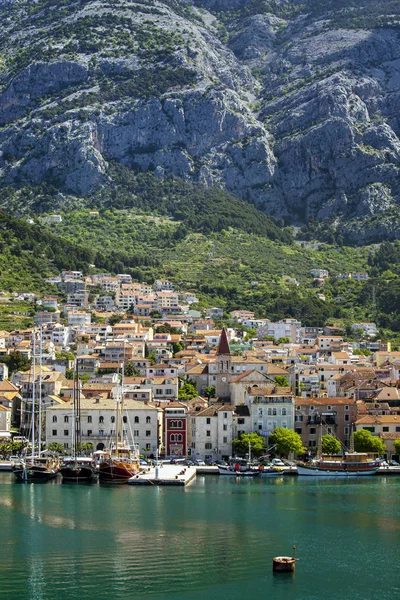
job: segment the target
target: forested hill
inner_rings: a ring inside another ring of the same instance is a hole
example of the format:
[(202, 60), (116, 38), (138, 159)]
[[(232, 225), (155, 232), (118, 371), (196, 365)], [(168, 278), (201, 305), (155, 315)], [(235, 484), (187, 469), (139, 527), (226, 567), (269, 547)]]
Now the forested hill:
[(172, 176), (207, 187), (218, 186), (259, 207), (269, 214), (299, 224), (325, 220), (346, 240), (360, 242), (399, 237), (400, 97), (400, 5), (398, 1), (283, 0), (0, 0), (0, 185), (16, 188), (52, 184), (54, 204), (60, 203), (59, 193), (79, 199), (121, 183), (115, 164), (135, 173), (152, 172), (160, 180)]

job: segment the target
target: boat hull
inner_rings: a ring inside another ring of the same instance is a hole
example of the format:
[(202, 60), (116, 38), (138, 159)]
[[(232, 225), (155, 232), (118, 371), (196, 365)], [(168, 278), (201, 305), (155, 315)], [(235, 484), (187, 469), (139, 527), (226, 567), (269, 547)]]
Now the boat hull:
[(260, 471), (246, 470), (239, 470), (231, 469), (227, 467), (218, 467), (219, 475), (225, 476), (238, 477), (253, 477), (258, 476), (260, 475)]
[(339, 469), (337, 470), (325, 468), (312, 467), (308, 467), (297, 465), (298, 476), (328, 477), (341, 477), (368, 476), (375, 475), (378, 471), (380, 467), (376, 467), (365, 469), (355, 470), (349, 469)]
[(122, 483), (127, 483), (129, 479), (137, 473), (139, 469), (133, 464), (120, 462), (116, 463), (112, 462), (106, 462), (104, 463), (100, 463), (99, 470), (99, 481), (102, 483), (111, 483), (115, 484)]
[(79, 466), (75, 467), (69, 466), (67, 467), (61, 467), (61, 473), (63, 482), (75, 483), (84, 482), (91, 482), (94, 478), (94, 474), (93, 470), (89, 467), (84, 466), (80, 467)]
[(14, 474), (17, 482), (39, 483), (43, 483), (51, 479), (53, 479), (58, 476), (58, 471), (53, 469), (49, 470), (38, 468), (32, 467), (28, 467), (24, 469), (15, 469)]

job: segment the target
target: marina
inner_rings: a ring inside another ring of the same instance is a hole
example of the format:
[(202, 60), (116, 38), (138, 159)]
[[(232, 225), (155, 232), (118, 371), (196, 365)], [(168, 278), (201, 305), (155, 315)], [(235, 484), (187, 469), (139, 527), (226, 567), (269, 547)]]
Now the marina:
[[(315, 479), (294, 477), (242, 479), (198, 475), (191, 485), (177, 487), (77, 485), (61, 483), (61, 478), (39, 485), (16, 485), (9, 473), (0, 473), (0, 530), (2, 534), (2, 568), (0, 572), (0, 589), (7, 600), (30, 598), (37, 600), (76, 600), (80, 599), (117, 600), (198, 600), (202, 598), (238, 600), (248, 595), (257, 600), (269, 597), (279, 600), (349, 600), (353, 598), (371, 598), (371, 591), (379, 580), (379, 599), (391, 600), (399, 595), (399, 580), (393, 569), (400, 557), (398, 543), (400, 504), (400, 480), (396, 478)], [(295, 573), (272, 573), (272, 562), (275, 557), (291, 555), (294, 544), (298, 561)]]

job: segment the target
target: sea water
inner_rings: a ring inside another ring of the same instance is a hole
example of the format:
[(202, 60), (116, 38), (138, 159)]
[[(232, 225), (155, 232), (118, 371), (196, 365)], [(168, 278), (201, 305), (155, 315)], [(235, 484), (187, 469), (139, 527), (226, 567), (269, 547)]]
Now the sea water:
[[(201, 476), (187, 488), (85, 485), (62, 484), (58, 482), (41, 484), (17, 484), (10, 473), (1, 473), (0, 479), (0, 600), (185, 600), (292, 599), (323, 600), (400, 599), (400, 478), (367, 477), (342, 480), (285, 477), (247, 480), (213, 476)], [(277, 555), (291, 555), (295, 544), (298, 560), (295, 574), (272, 574), (272, 558)]]

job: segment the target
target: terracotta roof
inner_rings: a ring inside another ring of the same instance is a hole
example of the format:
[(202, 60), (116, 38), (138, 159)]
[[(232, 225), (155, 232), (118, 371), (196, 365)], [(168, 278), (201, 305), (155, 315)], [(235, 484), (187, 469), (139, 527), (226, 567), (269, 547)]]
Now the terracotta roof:
[(314, 406), (323, 405), (354, 405), (357, 403), (354, 399), (342, 397), (333, 397), (327, 398), (323, 397), (311, 398), (307, 398), (295, 397), (295, 403), (298, 405)]
[(367, 415), (362, 417), (356, 421), (356, 425), (364, 425), (385, 424), (383, 423), (390, 424), (395, 424), (400, 425), (400, 416), (394, 415)]

